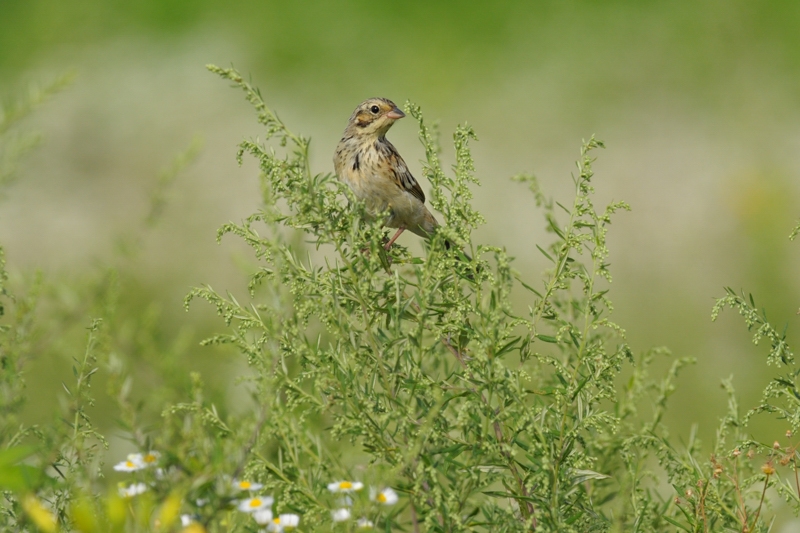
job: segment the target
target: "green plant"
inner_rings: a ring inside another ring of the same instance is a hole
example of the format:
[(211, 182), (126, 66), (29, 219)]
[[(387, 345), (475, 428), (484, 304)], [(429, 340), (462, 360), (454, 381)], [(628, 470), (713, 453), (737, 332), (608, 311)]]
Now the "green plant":
[[(231, 346), (245, 357), (252, 371), (243, 379), (252, 408), (234, 415), (218, 408), (199, 374), (186, 372), (164, 346), (156, 367), (167, 381), (138, 405), (131, 400), (132, 378), (117, 353), (145, 353), (153, 344), (131, 342), (123, 332), (132, 328), (120, 310), (120, 270), (111, 269), (83, 287), (92, 319), (88, 334), (67, 336), (75, 383), (65, 383), (64, 426), (28, 428), (17, 419), (23, 396), (22, 380), (7, 373), (1, 377), (0, 489), (5, 490), (0, 523), (7, 528), (50, 531), (255, 531), (259, 530), (344, 531), (369, 528), (413, 532), (768, 531), (766, 489), (773, 487), (800, 512), (796, 444), (758, 443), (745, 430), (757, 413), (773, 413), (788, 421), (787, 439), (799, 429), (797, 371), (790, 369), (766, 387), (762, 404), (741, 417), (731, 380), (722, 382), (730, 401), (709, 454), (694, 436), (679, 450), (673, 444), (663, 420), (678, 374), (692, 359), (678, 357), (664, 377), (652, 378), (652, 364), (670, 353), (661, 347), (636, 355), (626, 343), (624, 329), (611, 320), (610, 276), (606, 235), (614, 214), (629, 207), (620, 201), (598, 210), (594, 204), (592, 157), (603, 144), (592, 138), (581, 146), (571, 206), (548, 199), (533, 175), (514, 178), (529, 187), (554, 239), (538, 248), (551, 265), (540, 284), (513, 268), (511, 258), (499, 247), (473, 244), (470, 233), (483, 221), (470, 202), (477, 181), (468, 143), (477, 139), (471, 128), (462, 125), (454, 132), (455, 160), (451, 173), (443, 170), (437, 129), (424, 122), (420, 108), (408, 102), (404, 109), (417, 120), (425, 157), (423, 172), (432, 186), (431, 203), (445, 221), (419, 258), (400, 244), (384, 251), (385, 228), (365, 218), (363, 205), (330, 173), (314, 173), (309, 165), (309, 139), (292, 133), (235, 69), (210, 69), (244, 91), (266, 133), (266, 139), (242, 141), (237, 157), (254, 156), (261, 169), (262, 209), (239, 224), (224, 224), (217, 238), (232, 234), (252, 247), (256, 261), (247, 296), (219, 292), (206, 285), (190, 291), (185, 305), (199, 298), (211, 302), (228, 328), (203, 344)], [(0, 287), (10, 312), (0, 329), (2, 362), (21, 372), (48, 323), (36, 305), (48, 284), (34, 277), (26, 297), (11, 298), (4, 263), (0, 263)], [(134, 480), (117, 489), (103, 480), (104, 437), (88, 415), (97, 395), (89, 387), (102, 374), (128, 438), (139, 450), (113, 467)], [(784, 338), (748, 300), (730, 290), (714, 307), (713, 318), (726, 306), (738, 309), (759, 339), (771, 341), (767, 362), (790, 368), (794, 357)], [(166, 188), (197, 151), (194, 145), (161, 176), (143, 227), (152, 228), (163, 208)], [(122, 241), (122, 262), (134, 258), (143, 237), (129, 234)], [(145, 336), (157, 336), (156, 319), (135, 317), (133, 324)], [(531, 299), (526, 313), (512, 307), (512, 295), (522, 291)], [(157, 410), (159, 426), (144, 428), (145, 412)], [(24, 446), (35, 439), (45, 443), (37, 449)], [(445, 238), (458, 245), (446, 250)]]
[[(657, 430), (672, 378), (684, 361), (679, 361), (656, 399), (656, 419), (640, 428), (635, 422), (637, 404), (654, 387), (644, 381), (653, 353), (635, 360), (624, 341), (624, 331), (608, 319), (606, 230), (615, 211), (628, 206), (617, 202), (598, 213), (592, 203), (591, 151), (603, 145), (592, 139), (583, 146), (575, 179), (575, 200), (569, 209), (546, 199), (533, 177), (525, 177), (556, 238), (543, 254), (554, 264), (541, 291), (522, 281), (501, 248), (471, 245), (470, 232), (482, 219), (469, 205), (469, 184), (475, 182), (468, 142), (476, 136), (467, 126), (456, 129), (454, 177), (441, 169), (437, 136), (423, 121), (418, 107), (407, 103), (406, 111), (418, 120), (426, 158), (424, 172), (432, 186), (432, 205), (444, 215), (445, 229), (433, 239), (425, 258), (414, 258), (402, 247), (393, 247), (388, 258), (383, 257), (381, 225), (364, 223), (361, 208), (331, 174), (313, 174), (308, 165), (308, 140), (291, 133), (236, 71), (209, 67), (244, 90), (271, 138), (287, 149), (280, 153), (256, 141), (243, 141), (238, 154), (251, 153), (261, 164), (264, 209), (241, 224), (227, 224), (219, 234), (235, 233), (253, 247), (261, 266), (251, 280), (253, 303), (244, 305), (207, 287), (194, 290), (188, 298), (202, 297), (212, 303), (233, 331), (207, 341), (232, 344), (248, 356), (261, 408), (269, 413), (257, 443), (273, 452), (251, 461), (248, 472), (262, 480), (286, 507), (301, 512), (309, 529), (328, 523), (328, 508), (317, 500), (326, 479), (358, 477), (359, 468), (369, 464), (370, 475), (395, 487), (407, 498), (406, 510), (386, 517), (385, 527), (432, 531), (581, 531), (610, 529), (615, 521), (603, 510), (617, 507), (619, 528), (628, 526), (633, 503), (621, 503), (620, 486), (638, 487), (643, 458), (630, 449), (637, 437)], [(518, 316), (508, 302), (516, 284), (536, 295), (528, 316)], [(281, 227), (306, 233), (320, 252), (313, 257), (291, 245)], [(470, 249), (476, 260), (469, 265), (442, 249), (442, 236)], [(614, 386), (626, 361), (634, 364), (637, 376), (621, 396)], [(309, 422), (331, 426), (330, 430), (309, 435)], [(568, 214), (566, 225), (557, 223), (556, 204)]]

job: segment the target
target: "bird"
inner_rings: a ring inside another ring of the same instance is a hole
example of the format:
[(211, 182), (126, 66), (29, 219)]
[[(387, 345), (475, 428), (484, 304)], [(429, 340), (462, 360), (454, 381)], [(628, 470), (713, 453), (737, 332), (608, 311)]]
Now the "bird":
[[(335, 151), (333, 160), (336, 174), (339, 180), (347, 184), (357, 198), (364, 202), (368, 216), (375, 217), (382, 213), (388, 212), (383, 225), (398, 230), (384, 246), (387, 251), (406, 229), (426, 239), (431, 237), (440, 225), (425, 205), (425, 194), (395, 147), (385, 136), (388, 131), (396, 121), (406, 116), (391, 100), (384, 98), (369, 98), (357, 106), (353, 112)], [(445, 241), (446, 249), (450, 248), (450, 243)]]

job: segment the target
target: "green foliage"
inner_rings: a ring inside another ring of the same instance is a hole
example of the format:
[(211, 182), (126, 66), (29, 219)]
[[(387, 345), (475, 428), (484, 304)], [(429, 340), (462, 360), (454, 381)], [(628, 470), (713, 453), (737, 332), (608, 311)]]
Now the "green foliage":
[(16, 175), (17, 165), (20, 159), (40, 142), (41, 138), (38, 133), (22, 132), (18, 131), (18, 124), (35, 109), (53, 95), (71, 84), (74, 75), (70, 73), (61, 76), (46, 85), (31, 84), (28, 88), (26, 95), (18, 100), (6, 103), (0, 102), (0, 191), (13, 181)]
[[(0, 526), (21, 531), (258, 531), (248, 511), (274, 503), (271, 518), (299, 516), (299, 531), (351, 531), (368, 522), (385, 531), (585, 532), (590, 531), (768, 531), (765, 494), (771, 486), (799, 513), (796, 455), (799, 444), (758, 443), (746, 431), (751, 416), (767, 412), (788, 420), (787, 439), (800, 427), (797, 379), (791, 348), (752, 301), (731, 291), (713, 307), (714, 319), (725, 306), (739, 310), (758, 341), (766, 337), (772, 345), (766, 362), (790, 369), (767, 386), (761, 405), (741, 416), (731, 380), (722, 381), (729, 401), (710, 452), (693, 436), (678, 450), (663, 421), (679, 373), (692, 359), (675, 359), (665, 377), (652, 377), (652, 364), (671, 353), (661, 347), (636, 355), (625, 341), (625, 329), (611, 320), (609, 251), (605, 239), (614, 214), (629, 207), (620, 201), (598, 209), (594, 204), (593, 157), (602, 143), (591, 137), (580, 150), (571, 206), (547, 198), (533, 175), (514, 178), (528, 185), (554, 239), (537, 248), (551, 264), (540, 284), (515, 269), (503, 248), (472, 243), (471, 232), (484, 221), (471, 205), (474, 167), (468, 144), (477, 139), (470, 127), (458, 127), (454, 133), (455, 161), (451, 173), (442, 169), (438, 131), (425, 123), (420, 108), (408, 102), (405, 110), (416, 119), (425, 155), (423, 170), (432, 187), (431, 202), (445, 221), (419, 258), (398, 243), (384, 251), (385, 228), (364, 216), (364, 206), (331, 174), (313, 172), (309, 165), (309, 139), (292, 133), (236, 70), (208, 67), (243, 91), (265, 129), (265, 138), (241, 142), (237, 157), (255, 157), (261, 169), (262, 209), (240, 223), (225, 223), (217, 236), (235, 235), (252, 248), (257, 264), (244, 297), (200, 286), (188, 293), (186, 306), (199, 297), (214, 306), (228, 330), (208, 337), (204, 344), (234, 347), (251, 366), (243, 385), (252, 407), (237, 415), (220, 410), (198, 373), (188, 373), (175, 363), (181, 345), (162, 351), (152, 363), (164, 382), (139, 404), (132, 400), (133, 372), (122, 365), (121, 352), (146, 358), (150, 341), (132, 341), (124, 332), (134, 330), (142, 337), (159, 335), (156, 316), (126, 318), (120, 310), (122, 269), (106, 270), (87, 286), (89, 330), (66, 335), (73, 376), (63, 384), (61, 422), (50, 427), (27, 426), (18, 419), (25, 385), (20, 376), (53, 324), (39, 306), (53, 294), (39, 275), (14, 297), (0, 256), (0, 294), (8, 312), (0, 325), (0, 361), (9, 371), (0, 375), (0, 491)], [(100, 374), (106, 377), (106, 397), (117, 407), (119, 426), (140, 451), (114, 466), (133, 481), (116, 488), (103, 481), (106, 439), (90, 416), (99, 394), (91, 388)], [(141, 227), (148, 230), (159, 220), (171, 182), (198, 152), (196, 142), (160, 176)], [(134, 260), (143, 235), (123, 237), (121, 261)], [(532, 298), (525, 313), (510, 305), (516, 290)], [(148, 410), (160, 416), (158, 425), (146, 426)], [(447, 238), (475, 259), (443, 245)]]
[(727, 295), (717, 300), (712, 311), (712, 320), (716, 320), (721, 310), (726, 306), (737, 310), (744, 319), (748, 330), (755, 329), (753, 344), (758, 345), (762, 338), (766, 337), (770, 342), (771, 346), (767, 359), (767, 364), (784, 365), (792, 365), (794, 361), (793, 354), (786, 342), (786, 334), (777, 332), (767, 319), (765, 312), (758, 313), (752, 294), (747, 299), (743, 295), (738, 295), (730, 288), (726, 288)]
[[(189, 294), (210, 301), (232, 329), (207, 341), (234, 344), (257, 370), (253, 378), (262, 407), (269, 413), (259, 445), (278, 450), (277, 458), (255, 458), (250, 468), (314, 528), (327, 522), (327, 506), (318, 506), (325, 479), (357, 477), (364, 463), (408, 498), (406, 511), (386, 518), (386, 527), (433, 531), (522, 531), (661, 530), (669, 524), (690, 530), (744, 523), (729, 500), (753, 488), (759, 480), (744, 486), (733, 476), (722, 482), (713, 477), (720, 462), (698, 460), (699, 444), (693, 441), (684, 454), (671, 448), (661, 421), (677, 372), (690, 360), (680, 359), (660, 384), (649, 379), (648, 368), (661, 349), (636, 358), (624, 342), (624, 331), (608, 318), (612, 308), (606, 284), (611, 281), (605, 236), (613, 214), (628, 205), (616, 202), (598, 212), (592, 202), (592, 151), (603, 145), (593, 138), (582, 147), (571, 208), (547, 199), (532, 176), (516, 178), (529, 184), (556, 240), (542, 252), (553, 265), (539, 290), (512, 271), (509, 258), (499, 248), (471, 245), (470, 232), (482, 219), (469, 205), (473, 166), (467, 144), (475, 135), (469, 127), (456, 129), (454, 177), (441, 170), (437, 134), (425, 125), (418, 107), (407, 103), (406, 111), (418, 121), (425, 154), (424, 171), (432, 186), (431, 204), (445, 216), (443, 235), (474, 252), (477, 265), (465, 264), (443, 250), (437, 235), (424, 258), (411, 258), (403, 247), (392, 248), (388, 261), (383, 260), (381, 227), (363, 223), (359, 207), (332, 175), (314, 174), (307, 163), (308, 140), (291, 133), (264, 104), (261, 95), (232, 70), (209, 67), (244, 90), (270, 137), (289, 149), (279, 153), (258, 141), (243, 141), (239, 152), (252, 154), (261, 165), (265, 208), (241, 224), (227, 224), (220, 233), (235, 233), (251, 245), (262, 265), (251, 281), (253, 302), (246, 306), (205, 286)], [(652, 450), (675, 488), (688, 500), (660, 500), (645, 466)], [(518, 316), (508, 304), (516, 281), (535, 296), (527, 316)], [(281, 226), (311, 235), (318, 254), (303, 254), (285, 238)], [(720, 429), (716, 448), (720, 451), (731, 429), (741, 423), (733, 406)], [(330, 430), (309, 437), (308, 424), (321, 420)], [(643, 422), (640, 407), (649, 399), (653, 419)], [(620, 389), (621, 371), (631, 364), (632, 378)], [(558, 221), (556, 206), (567, 215), (565, 224)]]

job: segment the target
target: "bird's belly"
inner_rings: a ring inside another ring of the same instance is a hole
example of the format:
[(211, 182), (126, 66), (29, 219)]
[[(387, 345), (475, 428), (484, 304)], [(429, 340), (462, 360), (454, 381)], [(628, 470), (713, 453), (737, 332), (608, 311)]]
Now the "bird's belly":
[(425, 226), (425, 217), (426, 209), (423, 203), (417, 198), (402, 189), (395, 183), (385, 178), (362, 178), (345, 180), (357, 198), (365, 203), (367, 213), (374, 218), (382, 213), (386, 213), (384, 224), (389, 227), (397, 228), (402, 226), (408, 228), (419, 226)]

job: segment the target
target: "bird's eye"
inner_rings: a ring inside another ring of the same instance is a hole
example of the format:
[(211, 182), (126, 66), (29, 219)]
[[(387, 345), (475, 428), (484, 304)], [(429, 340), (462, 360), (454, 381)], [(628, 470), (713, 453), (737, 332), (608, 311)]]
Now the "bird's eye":
[(380, 110), (379, 106), (375, 105), (373, 105), (372, 107), (371, 105), (370, 111), (374, 114), (378, 114), (378, 113)]

